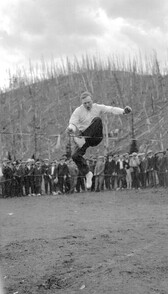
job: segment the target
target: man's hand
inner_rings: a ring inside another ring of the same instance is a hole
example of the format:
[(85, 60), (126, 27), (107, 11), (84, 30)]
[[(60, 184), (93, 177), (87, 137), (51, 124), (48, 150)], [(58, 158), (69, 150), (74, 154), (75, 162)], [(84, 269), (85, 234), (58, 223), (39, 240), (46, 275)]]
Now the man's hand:
[(124, 110), (123, 114), (128, 114), (132, 112), (132, 111), (131, 107), (127, 106), (124, 108)]
[(68, 134), (72, 134), (76, 132), (77, 127), (73, 124), (70, 123), (67, 128), (66, 130)]
[(69, 126), (68, 126), (66, 130), (67, 134), (71, 134), (74, 133), (73, 129)]

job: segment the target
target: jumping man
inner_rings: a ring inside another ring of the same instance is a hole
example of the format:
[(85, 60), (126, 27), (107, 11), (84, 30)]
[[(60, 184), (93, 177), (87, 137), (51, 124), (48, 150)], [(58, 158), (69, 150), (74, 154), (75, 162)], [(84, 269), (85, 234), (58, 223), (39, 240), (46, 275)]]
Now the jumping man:
[(111, 113), (116, 115), (120, 114), (124, 115), (129, 113), (133, 110), (127, 105), (124, 109), (116, 107), (108, 106), (101, 104), (93, 103), (92, 96), (90, 92), (85, 92), (81, 94), (81, 102), (82, 102), (81, 106), (77, 107), (72, 114), (69, 121), (69, 125), (67, 129), (67, 134), (74, 134), (74, 140), (77, 145), (77, 147), (72, 155), (72, 159), (76, 164), (81, 174), (86, 177), (86, 188), (89, 189), (92, 184), (92, 179), (93, 175), (89, 168), (83, 155), (84, 155), (88, 147), (92, 146), (96, 146), (102, 141), (103, 137), (103, 126), (102, 121), (100, 117), (101, 113)]

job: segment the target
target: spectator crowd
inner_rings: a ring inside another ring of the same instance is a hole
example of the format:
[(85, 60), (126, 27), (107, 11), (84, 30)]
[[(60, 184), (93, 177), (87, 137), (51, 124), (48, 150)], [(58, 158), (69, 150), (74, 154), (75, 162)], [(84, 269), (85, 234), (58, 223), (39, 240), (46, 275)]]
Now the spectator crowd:
[[(66, 194), (77, 192), (82, 192), (86, 191), (85, 184), (85, 177), (81, 175), (76, 165), (72, 159), (67, 159), (65, 155), (58, 160), (49, 161), (49, 159), (39, 160), (29, 159), (25, 161), (18, 160), (14, 161), (3, 159), (0, 172), (0, 193), (3, 198), (9, 197), (49, 195)], [(91, 172), (93, 173), (92, 186), (90, 190), (97, 192), (108, 190), (139, 189), (143, 189), (149, 187), (155, 187), (159, 186), (164, 187), (168, 187), (168, 150), (155, 153), (153, 153), (151, 149), (146, 153), (138, 153), (134, 152), (131, 154), (110, 154), (107, 156), (101, 156), (88, 158), (87, 163)]]

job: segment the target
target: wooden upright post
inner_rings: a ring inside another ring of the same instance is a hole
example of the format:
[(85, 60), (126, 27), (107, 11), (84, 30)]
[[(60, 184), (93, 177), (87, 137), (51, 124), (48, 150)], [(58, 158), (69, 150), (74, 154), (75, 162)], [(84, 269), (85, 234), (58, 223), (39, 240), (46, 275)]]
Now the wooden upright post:
[(108, 129), (108, 118), (106, 113), (105, 117), (105, 121), (104, 119), (105, 123), (105, 152), (106, 154), (104, 155), (107, 155), (109, 150), (109, 144)]

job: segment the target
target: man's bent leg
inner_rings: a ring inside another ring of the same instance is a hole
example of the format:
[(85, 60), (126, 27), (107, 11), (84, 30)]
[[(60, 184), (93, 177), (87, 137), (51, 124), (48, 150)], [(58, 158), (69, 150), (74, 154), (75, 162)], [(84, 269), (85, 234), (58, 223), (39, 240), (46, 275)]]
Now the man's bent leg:
[(92, 121), (90, 125), (86, 130), (82, 132), (82, 134), (85, 138), (86, 142), (88, 146), (96, 146), (102, 141), (103, 137), (103, 126), (101, 118), (97, 117), (95, 117)]
[(87, 189), (90, 189), (92, 185), (92, 181), (93, 173), (89, 170), (89, 166), (88, 166), (84, 157), (83, 156), (85, 153), (88, 146), (86, 142), (82, 148), (77, 148), (76, 150), (72, 156), (73, 161), (75, 162), (78, 168), (81, 175), (86, 177), (86, 182), (85, 184)]
[(86, 161), (83, 157), (88, 147), (92, 146), (90, 147), (96, 146), (102, 141), (103, 137), (103, 126), (101, 118), (97, 117), (92, 120), (91, 124), (86, 130), (81, 133), (81, 135), (85, 137), (85, 139), (86, 143), (80, 148), (81, 147), (76, 148), (74, 153), (72, 154), (72, 158), (78, 167), (78, 168), (82, 174), (82, 175), (86, 175), (88, 173), (89, 169), (88, 165), (87, 165)]
[(80, 148), (81, 147), (76, 148), (75, 152), (72, 154), (72, 158), (73, 160), (76, 164), (80, 172), (83, 176), (86, 176), (86, 188), (91, 188), (92, 182), (93, 173), (89, 171), (89, 168), (83, 156), (89, 146), (96, 146), (102, 141), (103, 137), (103, 126), (101, 118), (97, 117), (95, 118), (94, 118), (91, 124), (81, 135), (85, 137), (85, 139), (86, 143)]
[(74, 162), (75, 162), (79, 170), (81, 175), (84, 176), (89, 172), (89, 168), (84, 157), (83, 156), (85, 153), (88, 147), (86, 143), (85, 144), (82, 148), (77, 147), (72, 155), (72, 158)]

